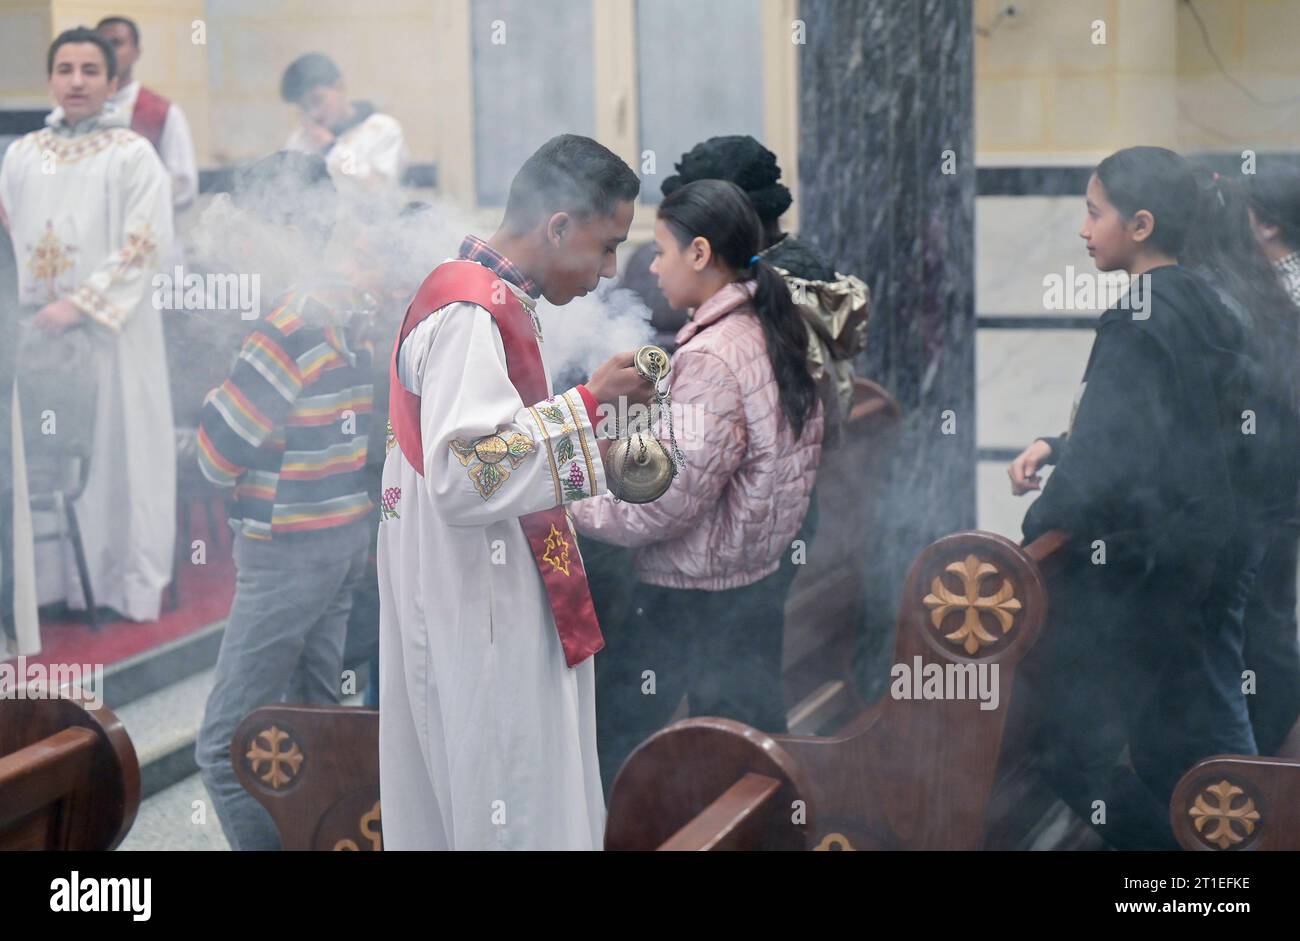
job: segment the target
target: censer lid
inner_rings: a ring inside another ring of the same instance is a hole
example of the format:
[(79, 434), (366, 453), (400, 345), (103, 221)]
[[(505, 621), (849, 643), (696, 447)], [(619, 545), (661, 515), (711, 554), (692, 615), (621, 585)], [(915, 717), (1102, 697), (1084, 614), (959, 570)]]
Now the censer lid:
[(647, 381), (656, 384), (668, 375), (671, 370), (671, 360), (663, 349), (654, 345), (646, 345), (639, 348), (634, 355), (634, 365), (639, 375)]

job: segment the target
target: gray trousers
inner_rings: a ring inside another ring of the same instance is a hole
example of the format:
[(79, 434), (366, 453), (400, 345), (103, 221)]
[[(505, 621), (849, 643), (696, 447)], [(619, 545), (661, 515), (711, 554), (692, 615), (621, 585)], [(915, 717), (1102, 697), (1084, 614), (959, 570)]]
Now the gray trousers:
[(229, 844), (233, 850), (280, 850), (279, 835), (268, 813), (237, 781), (230, 753), (231, 740), (238, 724), (256, 708), (281, 702), (336, 705), (341, 697), (344, 640), (353, 591), (361, 585), (367, 570), (369, 527), (365, 520), (332, 531), (265, 542), (236, 535), (233, 555), (237, 570), (236, 592), (217, 661), (215, 683), (207, 703), (195, 753), (202, 778)]

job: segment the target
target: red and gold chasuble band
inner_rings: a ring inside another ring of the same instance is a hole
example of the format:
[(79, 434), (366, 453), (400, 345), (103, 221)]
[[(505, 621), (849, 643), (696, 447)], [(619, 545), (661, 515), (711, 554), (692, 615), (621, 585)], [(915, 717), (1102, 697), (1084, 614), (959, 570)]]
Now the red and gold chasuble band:
[(162, 134), (171, 103), (168, 99), (142, 86), (138, 92), (135, 107), (132, 114), (131, 129), (148, 139), (157, 152), (159, 150)]
[[(396, 443), (417, 473), (423, 475), (424, 457), (420, 418), (420, 397), (406, 389), (398, 379), (397, 358), (401, 343), (416, 326), (434, 312), (453, 303), (471, 303), (486, 309), (492, 315), (503, 341), (509, 378), (526, 406), (536, 404), (550, 395), (531, 318), (516, 295), (489, 269), (472, 261), (452, 261), (441, 264), (426, 278), (407, 311), (390, 363), (390, 418)], [(583, 565), (575, 544), (563, 505), (519, 517), (541, 574), (568, 666), (573, 667), (604, 647)]]

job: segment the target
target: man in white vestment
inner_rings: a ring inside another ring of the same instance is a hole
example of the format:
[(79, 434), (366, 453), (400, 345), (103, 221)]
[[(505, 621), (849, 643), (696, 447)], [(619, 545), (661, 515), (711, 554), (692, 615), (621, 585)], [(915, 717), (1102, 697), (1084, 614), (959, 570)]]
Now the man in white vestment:
[(512, 185), (502, 226), (488, 241), (466, 237), (458, 257), (435, 268), (410, 305), (394, 353), (389, 414), (393, 435), (384, 469), (378, 559), (381, 604), (380, 775), (385, 849), (601, 849), (605, 808), (595, 741), (593, 654), (603, 646), (566, 504), (605, 492), (604, 442), (594, 434), (601, 404), (645, 403), (653, 390), (633, 368), (631, 352), (613, 357), (586, 383), (554, 393), (540, 357), (536, 297), (563, 305), (615, 274), (615, 249), (627, 237), (640, 180), (617, 156), (588, 138), (565, 134), (544, 144), (523, 166)]
[(286, 142), (285, 149), (321, 155), (347, 209), (355, 213), (394, 211), (400, 205), (402, 177), (410, 159), (401, 124), (393, 116), (377, 111), (369, 101), (350, 101), (341, 72), (330, 58), (320, 53), (307, 53), (288, 65), (281, 79), (281, 98), (299, 108), (303, 121)]
[[(51, 46), (47, 61), (50, 89), (59, 106), (47, 117), (45, 129), (26, 135), (8, 147), (0, 172), (0, 200), (17, 262), (21, 311), (33, 314), (31, 329), (51, 335), (84, 330), (96, 384), (93, 437), (86, 488), (75, 503), (95, 605), (108, 607), (131, 620), (155, 620), (171, 573), (176, 495), (174, 435), (160, 312), (152, 305), (152, 279), (160, 264), (160, 247), (169, 245), (172, 235), (171, 184), (153, 147), (104, 105), (115, 86), (116, 66), (111, 46), (93, 30), (79, 28), (61, 33)], [(74, 610), (87, 606), (70, 545), (64, 540), (37, 545), (36, 568), (40, 604), (64, 599)], [(58, 416), (42, 416), (56, 435)], [(32, 491), (50, 483), (28, 479)]]
[(177, 213), (191, 206), (198, 195), (199, 179), (191, 133), (186, 117), (180, 106), (141, 84), (134, 76), (133, 68), (140, 55), (140, 39), (138, 25), (128, 17), (110, 16), (100, 21), (95, 29), (113, 45), (119, 71), (117, 91), (110, 97), (109, 104), (123, 116), (129, 127), (149, 140), (158, 153), (171, 178), (173, 207)]

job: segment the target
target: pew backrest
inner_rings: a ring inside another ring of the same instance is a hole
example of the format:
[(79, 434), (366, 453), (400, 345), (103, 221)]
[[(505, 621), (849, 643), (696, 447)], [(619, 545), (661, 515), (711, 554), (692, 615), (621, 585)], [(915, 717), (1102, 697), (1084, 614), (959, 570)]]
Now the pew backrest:
[(120, 720), (108, 707), (86, 708), (74, 700), (62, 698), (24, 699), (0, 699), (0, 850), (111, 850), (121, 843), (134, 821), (140, 802), (140, 769), (135, 750)]
[(382, 849), (378, 751), (378, 712), (367, 708), (278, 705), (259, 708), (248, 715), (237, 728), (231, 742), (231, 758), (239, 782), (271, 814), (285, 850), (333, 850), (376, 851)]

